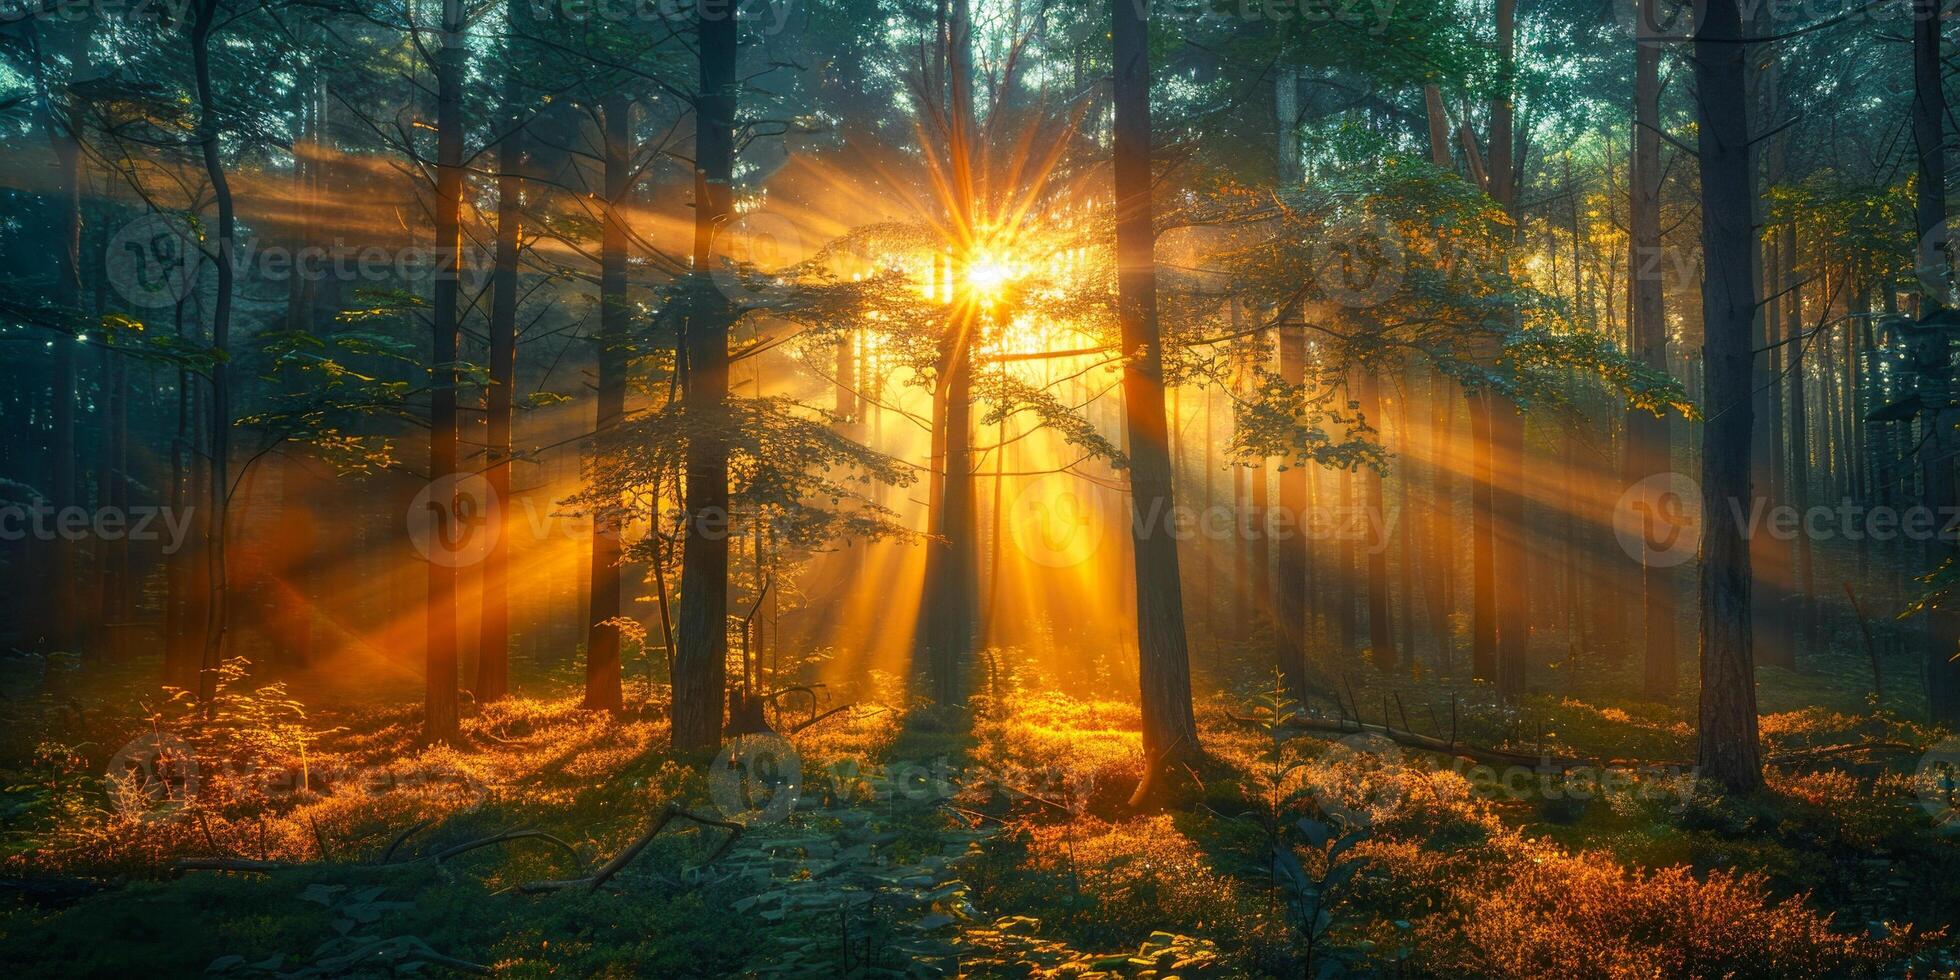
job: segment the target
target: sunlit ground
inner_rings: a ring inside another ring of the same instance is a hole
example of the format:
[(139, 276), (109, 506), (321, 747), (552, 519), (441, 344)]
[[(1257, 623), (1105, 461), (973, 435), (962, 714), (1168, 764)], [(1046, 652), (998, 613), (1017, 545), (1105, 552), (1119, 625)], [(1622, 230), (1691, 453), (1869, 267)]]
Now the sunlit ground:
[[(0, 946), (9, 962), (56, 962), (80, 976), (139, 961), (162, 973), (264, 969), (357, 954), (406, 962), (434, 954), (520, 976), (688, 972), (837, 975), (871, 966), (1009, 976), (1290, 975), (1305, 963), (1304, 928), (1357, 969), (1491, 976), (1592, 975), (1600, 963), (1629, 964), (1633, 975), (1843, 975), (1940, 955), (1937, 931), (1955, 907), (1952, 847), (1929, 826), (1908, 770), (1884, 763), (1772, 767), (1770, 794), (1741, 803), (1701, 790), (1678, 769), (1631, 770), (1612, 777), (1484, 772), (1464, 759), (1289, 733), (1256, 698), (1208, 697), (1199, 708), (1209, 755), (1189, 809), (1139, 814), (1125, 802), (1141, 771), (1136, 709), (1125, 701), (1054, 693), (1028, 674), (976, 700), (969, 734), (952, 714), (905, 713), (895, 691), (870, 683), (787, 703), (773, 716), (800, 781), (740, 779), (668, 757), (661, 690), (617, 718), (577, 709), (574, 696), (512, 699), (469, 714), (462, 749), (417, 749), (413, 707), (298, 707), (279, 690), (227, 685), (215, 725), (166, 707), (144, 725), (106, 694), (33, 708), (59, 739), (156, 737), (188, 764), (105, 782), (86, 754), (49, 741), (11, 773), (7, 874), (33, 902), (7, 913)], [(1530, 698), (1522, 741), (1489, 705), (1459, 705), (1464, 742), (1566, 755), (1686, 759), (1694, 741), (1680, 711), (1595, 696)], [(1814, 709), (1764, 717), (1769, 755), (1860, 741), (1924, 741), (1928, 734), (1899, 721)], [(670, 804), (749, 821), (722, 854), (727, 829), (676, 824), (599, 890), (537, 891), (537, 883), (590, 876)], [(1325, 919), (1302, 923), (1283, 899), (1289, 873), (1326, 888)], [(527, 689), (571, 691), (576, 677), (520, 664)], [(171, 942), (101, 942), (164, 931)], [(155, 884), (97, 884), (111, 871)], [(1861, 858), (1877, 848), (1891, 856), (1882, 869)]]

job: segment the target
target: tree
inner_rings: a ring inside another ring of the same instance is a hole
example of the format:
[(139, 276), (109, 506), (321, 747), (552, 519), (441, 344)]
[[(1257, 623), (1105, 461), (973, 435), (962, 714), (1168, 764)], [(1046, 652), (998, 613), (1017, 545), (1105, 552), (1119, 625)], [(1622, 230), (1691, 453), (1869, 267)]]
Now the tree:
[(686, 522), (684, 532), (680, 607), (674, 675), (672, 741), (677, 750), (712, 749), (720, 743), (727, 649), (729, 477), (724, 427), (727, 423), (730, 306), (708, 274), (717, 258), (716, 235), (732, 211), (731, 186), (737, 89), (738, 28), (731, 4), (699, 3), (696, 11), (699, 81), (696, 97), (694, 266), (683, 346), (688, 443), (685, 480)]
[[(429, 477), (433, 486), (453, 495), (449, 501), (431, 501), (449, 514), (457, 513), (454, 494), (458, 449), (458, 337), (460, 329), (461, 215), (463, 192), (463, 97), (467, 52), (463, 0), (443, 0), (440, 17), (441, 44), (436, 53), (437, 99), (437, 148), (434, 209), (437, 264), (432, 301)], [(433, 743), (455, 741), (459, 732), (456, 597), (456, 568), (440, 559), (427, 562), (428, 580), (424, 740)]]
[[(1943, 90), (1941, 10), (1932, 0), (1914, 0), (1913, 11), (1914, 92), (1912, 126), (1917, 162), (1916, 230), (1922, 243), (1935, 242), (1946, 220), (1946, 156), (1944, 144), (1945, 102)], [(1929, 715), (1934, 722), (1960, 723), (1960, 651), (1960, 612), (1951, 602), (1934, 603), (1928, 608), (1924, 656)], [(1945, 514), (1956, 500), (1953, 424), (1943, 405), (1931, 402), (1925, 406), (1928, 438), (1920, 450), (1924, 502), (1936, 514)], [(1954, 561), (1955, 545), (1942, 533), (1928, 542), (1929, 557), (1935, 566)], [(1947, 296), (1929, 293), (1922, 299), (1921, 320), (1929, 319), (1945, 311)], [(1950, 342), (1940, 333), (1936, 370), (1950, 377)]]
[(1191, 686), (1174, 529), (1172, 476), (1156, 306), (1152, 185), (1148, 27), (1141, 9), (1127, 0), (1111, 0), (1115, 112), (1113, 133), (1118, 285), (1117, 305), (1124, 362), (1123, 386), (1130, 459), (1131, 504), (1145, 772), (1139, 797), (1162, 766), (1191, 759), (1200, 751), (1191, 706)]
[[(524, 154), (523, 86), (516, 63), (517, 45), (506, 44), (502, 100), (505, 129), (497, 147), (497, 197), (495, 254), (488, 333), (489, 346), (488, 383), (485, 393), (487, 463), (484, 473), (498, 520), (503, 522), (484, 557), (477, 671), (474, 694), (479, 702), (495, 701), (509, 694), (508, 509), (511, 505), (512, 418), (517, 346), (518, 271), (521, 250), (521, 201)], [(507, 16), (514, 25), (525, 15), (522, 0), (509, 0), (506, 5)]]
[[(1665, 320), (1663, 284), (1658, 273), (1661, 243), (1660, 202), (1661, 184), (1659, 94), (1660, 41), (1646, 39), (1643, 32), (1658, 29), (1657, 0), (1640, 0), (1635, 45), (1634, 106), (1629, 188), (1629, 227), (1632, 353), (1643, 364), (1659, 373), (1667, 370), (1667, 325)], [(1642, 571), (1644, 652), (1643, 684), (1646, 695), (1657, 698), (1672, 698), (1677, 684), (1674, 584), (1672, 570), (1643, 559)], [(1666, 417), (1635, 409), (1626, 414), (1627, 443), (1624, 476), (1629, 485), (1671, 468), (1670, 429)]]
[(1733, 791), (1751, 791), (1762, 785), (1752, 628), (1750, 550), (1744, 521), (1750, 512), (1751, 472), (1753, 332), (1758, 300), (1754, 255), (1753, 184), (1745, 71), (1746, 55), (1738, 0), (1710, 0), (1697, 23), (1693, 41), (1701, 179), (1702, 243), (1707, 270), (1702, 285), (1705, 390), (1711, 399), (1703, 425), (1702, 500), (1703, 530), (1700, 591), (1701, 683), (1698, 762), (1704, 776)]
[[(601, 98), (604, 201), (601, 258), (600, 313), (595, 440), (601, 444), (610, 439), (625, 415), (627, 331), (631, 313), (627, 298), (626, 268), (628, 237), (624, 214), (631, 183), (633, 151), (632, 101), (616, 87)], [(621, 576), (624, 524), (617, 502), (594, 507), (587, 628), (587, 662), (584, 707), (617, 712), (622, 707), (620, 630), (617, 621), (621, 614)]]

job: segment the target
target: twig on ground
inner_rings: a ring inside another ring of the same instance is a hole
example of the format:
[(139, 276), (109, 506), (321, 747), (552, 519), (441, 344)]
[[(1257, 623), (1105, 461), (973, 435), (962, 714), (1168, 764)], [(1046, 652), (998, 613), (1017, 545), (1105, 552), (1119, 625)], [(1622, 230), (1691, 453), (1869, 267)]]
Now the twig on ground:
[(685, 819), (704, 827), (715, 827), (728, 830), (730, 835), (702, 862), (701, 867), (712, 864), (730, 850), (745, 828), (739, 823), (700, 816), (670, 803), (642, 834), (592, 874), (583, 878), (531, 882), (518, 885), (506, 890), (522, 894), (535, 894), (577, 888), (595, 891), (630, 864), (661, 832), (675, 818)]

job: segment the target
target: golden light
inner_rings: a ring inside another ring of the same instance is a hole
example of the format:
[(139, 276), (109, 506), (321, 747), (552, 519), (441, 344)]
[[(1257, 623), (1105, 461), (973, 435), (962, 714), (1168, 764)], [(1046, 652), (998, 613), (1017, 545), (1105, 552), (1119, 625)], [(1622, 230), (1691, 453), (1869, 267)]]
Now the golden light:
[(968, 264), (964, 274), (967, 287), (980, 301), (989, 303), (999, 298), (1008, 284), (1017, 277), (1015, 266), (1004, 258), (992, 252), (980, 252)]

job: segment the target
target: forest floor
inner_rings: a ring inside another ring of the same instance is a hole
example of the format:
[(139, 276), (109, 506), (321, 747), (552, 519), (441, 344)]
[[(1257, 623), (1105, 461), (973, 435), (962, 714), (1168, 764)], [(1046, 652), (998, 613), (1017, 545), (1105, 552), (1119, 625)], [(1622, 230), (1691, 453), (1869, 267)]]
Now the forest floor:
[[(0, 961), (11, 975), (345, 976), (488, 971), (500, 976), (1736, 976), (1952, 976), (1960, 960), (1960, 835), (1913, 777), (1935, 736), (1885, 712), (1810, 708), (1764, 715), (1770, 785), (1761, 795), (1729, 799), (1695, 782), (1686, 706), (1540, 695), (1501, 711), (1479, 689), (1370, 673), (1309, 715), (1329, 723), (1348, 715), (1455, 744), (1539, 758), (1539, 766), (1506, 766), (1471, 749), (1428, 752), (1376, 735), (1306, 732), (1278, 721), (1300, 709), (1271, 695), (1211, 696), (1198, 709), (1207, 756), (1153, 809), (1129, 806), (1142, 761), (1134, 706), (1033, 688), (979, 698), (967, 714), (790, 695), (776, 721), (785, 738), (744, 743), (746, 770), (668, 755), (665, 710), (633, 683), (624, 715), (580, 711), (575, 697), (513, 699), (467, 712), (462, 746), (419, 748), (417, 705), (302, 706), (290, 692), (231, 677), (212, 717), (192, 718), (184, 705), (139, 707), (138, 683), (90, 682), (86, 697), (45, 682), (6, 701), (4, 860)], [(674, 806), (706, 819), (735, 813), (740, 829), (676, 818), (640, 852), (624, 853)], [(1792, 754), (1854, 744), (1882, 748), (1804, 756)], [(1550, 759), (1638, 760), (1598, 768)]]

